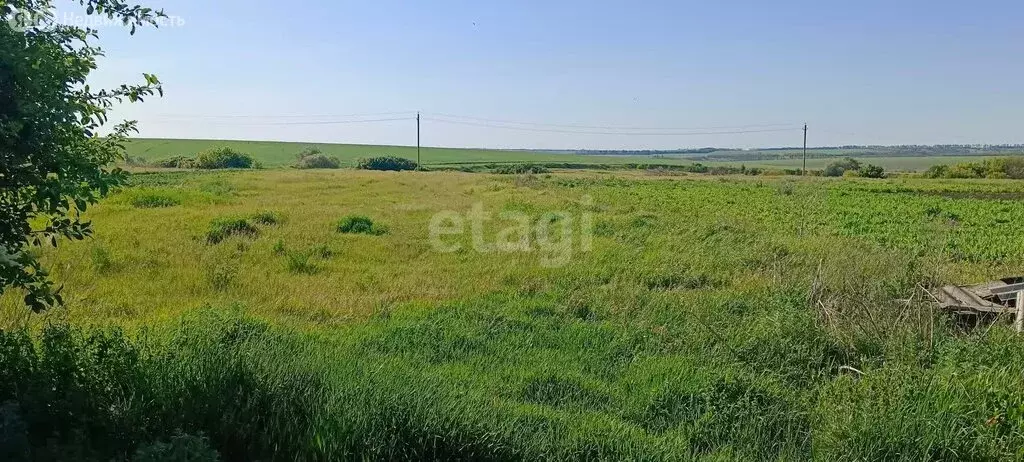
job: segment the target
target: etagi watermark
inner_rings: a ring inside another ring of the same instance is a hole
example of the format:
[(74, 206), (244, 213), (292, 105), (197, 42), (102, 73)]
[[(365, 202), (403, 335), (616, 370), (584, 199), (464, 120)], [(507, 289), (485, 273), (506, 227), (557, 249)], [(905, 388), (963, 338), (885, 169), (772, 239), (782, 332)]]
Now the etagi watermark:
[[(16, 12), (5, 18), (8, 23), (14, 30), (23, 31), (31, 28), (44, 29), (60, 25), (82, 28), (97, 29), (109, 27), (127, 27), (121, 20), (108, 17), (103, 14), (92, 15), (79, 12), (63, 11), (58, 11), (52, 14), (32, 14), (25, 12)], [(157, 27), (183, 27), (186, 23), (184, 18), (171, 15), (164, 17), (154, 17), (153, 21)]]
[[(592, 250), (593, 240), (593, 215), (589, 211), (593, 206), (593, 198), (585, 195), (581, 201), (581, 211), (577, 216), (567, 211), (551, 211), (535, 216), (519, 211), (503, 211), (497, 214), (498, 224), (488, 224), (494, 220), (493, 214), (486, 211), (483, 203), (474, 203), (466, 214), (449, 210), (439, 212), (432, 216), (429, 226), (429, 240), (434, 250), (443, 253), (452, 253), (468, 248), (481, 253), (530, 253), (535, 252), (539, 254), (539, 262), (542, 267), (553, 268), (562, 267), (571, 261), (578, 243), (578, 252), (588, 252)], [(487, 235), (492, 234), (488, 228), (496, 226), (498, 231), (489, 243)], [(466, 231), (470, 233), (470, 245), (464, 248)]]

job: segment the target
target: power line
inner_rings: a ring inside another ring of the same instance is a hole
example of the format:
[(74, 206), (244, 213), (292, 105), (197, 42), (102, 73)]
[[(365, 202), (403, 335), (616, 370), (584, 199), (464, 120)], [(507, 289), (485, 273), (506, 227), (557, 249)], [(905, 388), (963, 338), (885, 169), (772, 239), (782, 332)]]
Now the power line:
[[(402, 118), (393, 118), (379, 119), (361, 120), (339, 121), (309, 121), (287, 122), (217, 122), (195, 121), (194, 122), (212, 125), (249, 126), (277, 126), (300, 125), (324, 125), (347, 124), (396, 121), (406, 121), (414, 119), (410, 117), (404, 117)], [(194, 121), (154, 121), (151, 123), (171, 123), (192, 122)]]
[(479, 123), (429, 118), (424, 117), (423, 120), (451, 124), (481, 127), (524, 131), (595, 135), (614, 135), (637, 136), (683, 136), (706, 135), (736, 134), (793, 131), (799, 129), (794, 127), (774, 129), (748, 130), (722, 131), (690, 132), (618, 132), (596, 131), (583, 131), (535, 128), (507, 126)]
[(743, 129), (775, 127), (796, 127), (799, 125), (790, 123), (786, 124), (759, 124), (727, 126), (713, 126), (684, 128), (678, 127), (647, 127), (625, 126), (610, 126), (567, 124), (540, 123), (534, 122), (520, 122), (507, 120), (483, 118), (440, 113), (425, 113), (423, 114), (452, 119), (460, 119), (481, 122), (544, 127), (578, 128), (587, 129), (612, 130), (662, 130), (683, 131), (706, 130)]
[(154, 117), (161, 118), (181, 118), (194, 119), (198, 118), (207, 119), (246, 119), (291, 118), (353, 118), (377, 116), (406, 115), (410, 115), (415, 114), (415, 111), (400, 111), (398, 112), (384, 112), (370, 113), (348, 114), (331, 114), (309, 115), (290, 114), (268, 115), (235, 114), (233, 115), (207, 115), (185, 114), (158, 114)]

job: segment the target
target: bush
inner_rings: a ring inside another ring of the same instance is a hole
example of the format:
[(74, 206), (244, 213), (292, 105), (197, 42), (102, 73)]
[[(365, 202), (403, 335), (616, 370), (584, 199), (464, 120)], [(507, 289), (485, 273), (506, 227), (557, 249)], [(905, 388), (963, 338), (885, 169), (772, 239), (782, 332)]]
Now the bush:
[(860, 176), (868, 178), (885, 178), (885, 172), (883, 167), (869, 164), (860, 170)]
[(206, 241), (210, 244), (216, 244), (233, 235), (257, 236), (259, 232), (258, 228), (244, 218), (219, 218), (212, 221), (209, 229), (206, 234)]
[(824, 176), (831, 177), (838, 177), (843, 176), (846, 171), (858, 171), (862, 168), (860, 162), (850, 157), (843, 158), (844, 159), (830, 163), (824, 170)]
[(297, 162), (294, 168), (305, 169), (336, 169), (341, 167), (341, 161), (336, 157), (331, 157), (324, 155), (317, 147), (308, 147), (297, 155)]
[(153, 166), (164, 168), (195, 168), (195, 160), (192, 158), (184, 156), (176, 156), (167, 159), (156, 161)]
[(532, 164), (515, 164), (511, 165), (505, 165), (496, 167), (492, 172), (499, 174), (538, 174), (547, 173), (550, 171), (543, 166)]
[(1017, 156), (1019, 157), (1008, 157), (1003, 159), (1003, 173), (1005, 173), (1006, 177), (1012, 179), (1024, 179), (1024, 157)]
[(358, 159), (357, 168), (367, 170), (394, 171), (411, 170), (415, 170), (417, 166), (416, 162), (404, 158), (392, 156), (385, 156), (381, 157), (377, 157)]
[(255, 163), (252, 157), (247, 154), (240, 152), (228, 147), (222, 147), (205, 150), (199, 153), (194, 160), (194, 168), (205, 169), (226, 169), (235, 168), (242, 169), (253, 168)]
[(314, 274), (320, 270), (311, 259), (311, 254), (307, 252), (286, 252), (286, 266), (289, 272), (295, 274)]
[(926, 178), (947, 178), (949, 166), (944, 164), (940, 164), (938, 165), (934, 165), (930, 167), (924, 172), (923, 176)]
[(380, 235), (386, 233), (386, 228), (381, 225), (375, 224), (371, 218), (365, 216), (355, 215), (351, 215), (342, 219), (339, 223), (337, 227), (338, 232), (348, 234), (365, 234)]
[(252, 218), (254, 222), (258, 224), (265, 225), (275, 225), (280, 223), (283, 221), (283, 217), (279, 213), (272, 211), (264, 211), (256, 214)]

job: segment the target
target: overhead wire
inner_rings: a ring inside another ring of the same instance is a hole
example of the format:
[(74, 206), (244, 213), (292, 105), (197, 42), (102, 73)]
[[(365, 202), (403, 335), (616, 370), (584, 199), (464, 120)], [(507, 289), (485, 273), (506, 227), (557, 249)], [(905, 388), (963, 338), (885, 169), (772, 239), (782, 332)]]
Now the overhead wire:
[(528, 127), (520, 127), (470, 122), (449, 120), (425, 117), (422, 120), (442, 123), (500, 129), (517, 130), (521, 131), (595, 135), (651, 136), (686, 136), (761, 133), (791, 131), (800, 130), (796, 127), (768, 129), (750, 130), (713, 131), (693, 132), (643, 132), (635, 131), (631, 132), (566, 130)]

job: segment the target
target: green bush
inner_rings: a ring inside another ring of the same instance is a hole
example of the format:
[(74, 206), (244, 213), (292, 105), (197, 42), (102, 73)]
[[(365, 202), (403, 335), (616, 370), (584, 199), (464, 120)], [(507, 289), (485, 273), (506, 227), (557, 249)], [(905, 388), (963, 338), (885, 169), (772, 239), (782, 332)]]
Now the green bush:
[(831, 163), (824, 169), (824, 176), (831, 177), (840, 177), (844, 175), (846, 171), (858, 171), (862, 168), (860, 162), (855, 159), (848, 157)]
[(286, 252), (286, 267), (289, 272), (295, 274), (314, 274), (320, 270), (311, 259), (311, 253), (307, 252), (294, 252)]
[(259, 229), (245, 218), (236, 218), (222, 217), (212, 221), (206, 235), (206, 241), (210, 244), (215, 244), (219, 243), (230, 236), (236, 235), (249, 236), (251, 237), (259, 234)]
[(317, 147), (307, 147), (296, 156), (297, 161), (294, 167), (300, 169), (336, 169), (341, 167), (341, 161), (336, 157), (324, 155)]
[(252, 217), (253, 221), (259, 224), (264, 225), (275, 225), (280, 223), (283, 221), (283, 217), (279, 213), (272, 211), (264, 211), (256, 214)]
[(367, 170), (393, 171), (414, 170), (417, 168), (416, 162), (405, 158), (390, 156), (384, 156), (380, 157), (375, 157), (359, 159), (357, 164), (357, 168)]
[(885, 171), (883, 167), (871, 164), (868, 164), (860, 169), (860, 176), (868, 178), (883, 178), (886, 176)]
[(165, 159), (154, 162), (154, 166), (164, 168), (195, 168), (195, 160), (196, 159), (184, 156), (177, 156)]
[(198, 153), (194, 161), (194, 168), (203, 169), (244, 169), (253, 168), (255, 163), (252, 157), (247, 154), (237, 151), (229, 147), (221, 147), (206, 150)]
[(365, 234), (380, 235), (386, 233), (386, 228), (379, 224), (375, 224), (371, 218), (359, 215), (349, 215), (342, 219), (337, 226), (337, 231), (341, 233), (350, 234)]

